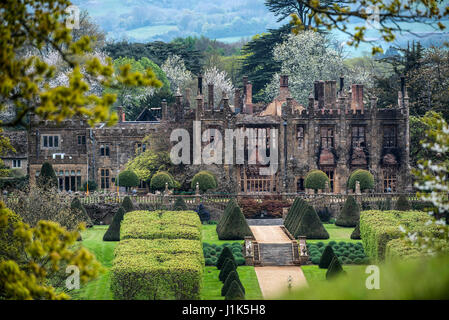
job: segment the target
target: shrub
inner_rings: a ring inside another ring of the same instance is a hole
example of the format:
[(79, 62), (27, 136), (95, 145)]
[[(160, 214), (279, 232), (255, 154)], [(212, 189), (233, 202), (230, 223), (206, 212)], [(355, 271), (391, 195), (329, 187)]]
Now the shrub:
[(229, 289), (225, 297), (225, 300), (244, 300), (245, 298), (244, 294), (241, 289), (239, 285), (236, 281), (233, 281), (231, 284)]
[(201, 240), (201, 223), (197, 214), (193, 211), (155, 211), (151, 212), (147, 211), (135, 211), (126, 214), (122, 222), (121, 229), (121, 239), (159, 239), (163, 238), (170, 239), (184, 239)]
[[(399, 225), (406, 226), (412, 234), (415, 232), (419, 235), (425, 235), (434, 237), (438, 239), (439, 235), (434, 225), (425, 225), (429, 218), (427, 213), (416, 211), (366, 211), (362, 213), (360, 220), (360, 232), (366, 254), (375, 260), (380, 261), (385, 259), (385, 253), (388, 242), (394, 239), (400, 238), (402, 234), (399, 229)], [(403, 250), (403, 257), (406, 257), (407, 250)], [(421, 252), (424, 256), (424, 251)]]
[(7, 217), (7, 220), (0, 223), (0, 261), (12, 259), (20, 261), (20, 256), (22, 253), (20, 250), (23, 240), (13, 232), (16, 230), (16, 224), (22, 221), (21, 217), (13, 211), (5, 207), (4, 203), (0, 201), (0, 211), (1, 217)]
[(234, 198), (231, 198), (228, 202), (218, 223), (216, 227), (216, 229), (217, 235), (221, 230), (223, 226), (224, 226), (226, 221), (234, 207), (239, 206)]
[(407, 211), (411, 209), (410, 203), (405, 195), (400, 195), (396, 202), (395, 209), (399, 211)]
[(314, 190), (325, 189), (326, 183), (327, 181), (329, 184), (329, 179), (326, 174), (323, 171), (319, 170), (311, 170), (307, 175), (305, 181), (305, 188)]
[(295, 238), (301, 236), (305, 236), (309, 239), (328, 239), (329, 235), (319, 218), (316, 212), (312, 206), (306, 204), (304, 208), (304, 212), (298, 226), (295, 230), (293, 234)]
[(237, 271), (235, 270), (230, 272), (225, 281), (221, 290), (221, 295), (225, 297), (230, 287), (232, 282), (237, 282), (242, 292), (245, 293), (245, 290), (241, 282)]
[(224, 266), (224, 264), (228, 258), (234, 261), (235, 264), (235, 262), (234, 257), (231, 251), (228, 247), (224, 247), (217, 261), (217, 267), (220, 271)]
[(321, 222), (327, 223), (329, 222), (332, 216), (331, 212), (326, 206), (325, 208), (321, 208), (317, 210), (317, 213), (319, 217)]
[(186, 204), (183, 198), (184, 197), (177, 197), (174, 204), (173, 209), (175, 211), (184, 211), (188, 209)]
[(287, 207), (290, 205), (288, 203), (281, 200), (274, 200), (266, 199), (268, 200), (263, 200), (259, 207), (260, 211), (265, 213), (268, 216), (274, 218), (281, 218), (283, 213), (283, 208)]
[(119, 174), (118, 179), (119, 186), (129, 188), (138, 186), (140, 183), (140, 181), (138, 177), (134, 171), (129, 170), (125, 170)]
[(358, 240), (361, 239), (360, 232), (360, 223), (358, 222), (355, 228), (351, 234), (350, 238), (354, 240)]
[(130, 197), (129, 196), (125, 196), (125, 198), (124, 198), (121, 206), (122, 206), (125, 211), (125, 213), (129, 212), (134, 211), (134, 206), (132, 201)]
[(320, 262), (320, 257), (318, 256), (312, 256), (311, 261), (312, 263), (318, 265)]
[(87, 227), (89, 228), (93, 226), (93, 223), (87, 212), (85, 208), (82, 204), (80, 200), (76, 197), (72, 200), (71, 204), (71, 208), (73, 212), (74, 210), (76, 215), (77, 214), (79, 216), (79, 220), (83, 221), (85, 222)]
[(261, 209), (260, 207), (260, 203), (255, 200), (251, 198), (240, 198), (238, 202), (239, 206), (240, 206), (245, 217), (249, 219), (257, 217), (260, 213)]
[(164, 191), (166, 186), (166, 184), (168, 184), (168, 188), (171, 189), (175, 188), (176, 184), (174, 179), (171, 174), (165, 171), (162, 171), (155, 173), (152, 177), (150, 181), (150, 186), (151, 190), (155, 191), (156, 190), (160, 191)]
[(235, 271), (237, 268), (237, 266), (234, 260), (229, 258), (227, 258), (224, 263), (223, 267), (220, 271), (219, 276), (219, 280), (223, 282), (224, 283), (228, 276), (230, 272)]
[(355, 187), (356, 181), (360, 181), (360, 187), (361, 191), (366, 190), (370, 190), (374, 188), (374, 178), (372, 174), (369, 171), (361, 169), (356, 169), (350, 176), (348, 182), (348, 188), (354, 190), (355, 190)]
[(355, 200), (353, 196), (348, 196), (342, 209), (335, 223), (335, 225), (339, 226), (348, 227), (354, 227), (358, 224), (360, 217), (360, 210), (359, 206)]
[(299, 197), (297, 197), (290, 208), (284, 221), (284, 225), (291, 234), (294, 235), (294, 233), (300, 222), (303, 216), (305, 206), (307, 205), (306, 201)]
[(201, 202), (195, 211), (197, 212), (200, 219), (202, 223), (210, 221), (210, 215), (209, 211), (205, 208), (203, 204)]
[(196, 189), (196, 185), (198, 182), (199, 186), (199, 189), (204, 192), (208, 190), (217, 188), (218, 185), (216, 177), (211, 173), (207, 171), (200, 171), (194, 176), (191, 182), (191, 188), (195, 190)]
[(326, 273), (326, 279), (328, 280), (332, 279), (341, 274), (344, 274), (345, 272), (343, 269), (339, 260), (337, 257), (333, 257), (333, 258), (330, 264)]
[(82, 190), (86, 192), (88, 187), (89, 192), (96, 191), (98, 187), (97, 182), (93, 180), (88, 180), (90, 181), (85, 181), (82, 186)]
[(120, 241), (120, 230), (121, 222), (123, 219), (125, 212), (125, 211), (121, 206), (114, 216), (112, 221), (103, 237), (103, 241)]
[(37, 185), (41, 188), (47, 189), (50, 188), (56, 188), (58, 185), (58, 181), (55, 173), (51, 164), (47, 162), (43, 162), (40, 172), (40, 173), (36, 180)]
[(332, 260), (336, 255), (330, 245), (328, 245), (324, 250), (324, 251), (319, 262), (319, 268), (323, 268), (324, 269), (328, 268)]
[(402, 239), (393, 239), (387, 243), (385, 251), (385, 256), (387, 260), (394, 259), (401, 259), (407, 256), (407, 259), (411, 259), (422, 258), (423, 254), (419, 247), (415, 246), (411, 246), (406, 240)]
[(224, 221), (220, 228), (217, 228), (218, 238), (221, 240), (243, 240), (245, 236), (252, 236), (252, 233), (245, 218), (242, 213), (238, 206), (234, 206), (231, 210), (225, 213), (228, 217), (224, 217)]

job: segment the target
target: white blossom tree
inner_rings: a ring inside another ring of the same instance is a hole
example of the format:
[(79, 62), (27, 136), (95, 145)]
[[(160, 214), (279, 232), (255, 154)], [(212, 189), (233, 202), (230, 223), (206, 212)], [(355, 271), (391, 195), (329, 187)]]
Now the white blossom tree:
[(192, 79), (192, 75), (190, 71), (186, 67), (184, 61), (180, 56), (176, 55), (171, 55), (173, 56), (168, 57), (161, 67), (161, 68), (165, 73), (170, 83), (170, 89), (175, 93), (178, 89), (182, 90), (189, 85)]
[(213, 66), (206, 69), (203, 74), (203, 91), (205, 94), (208, 84), (214, 84), (214, 105), (216, 105), (221, 101), (223, 92), (226, 92), (230, 101), (233, 101), (234, 91), (234, 86), (228, 75), (226, 71), (220, 71), (217, 67)]

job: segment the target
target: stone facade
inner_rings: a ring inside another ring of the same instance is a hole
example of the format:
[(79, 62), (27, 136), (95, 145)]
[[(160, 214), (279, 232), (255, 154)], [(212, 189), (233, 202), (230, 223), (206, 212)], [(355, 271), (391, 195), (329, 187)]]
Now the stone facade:
[[(224, 93), (220, 103), (215, 105), (204, 100), (201, 76), (196, 99), (192, 99), (189, 91), (183, 96), (178, 90), (173, 106), (162, 102), (160, 118), (149, 110), (144, 111), (136, 121), (127, 121), (119, 109), (119, 123), (111, 128), (100, 124), (91, 129), (83, 120), (68, 120), (58, 124), (31, 117), (30, 129), (27, 134), (28, 172), (33, 182), (44, 161), (51, 162), (57, 174), (61, 190), (77, 190), (87, 178), (96, 180), (100, 189), (114, 190), (116, 173), (123, 169), (125, 164), (139, 152), (152, 146), (141, 142), (149, 134), (169, 137), (173, 129), (180, 128), (187, 130), (190, 134), (191, 154), (190, 161), (194, 163), (194, 139), (203, 147), (224, 137), (225, 129), (248, 128), (265, 129), (268, 137), (277, 133), (279, 169), (272, 175), (260, 175), (260, 164), (248, 164), (248, 159), (257, 158), (257, 154), (247, 154), (245, 164), (226, 164), (225, 151), (221, 155), (219, 164), (184, 165), (185, 187), (196, 171), (209, 170), (216, 174), (220, 185), (219, 191), (245, 193), (305, 192), (304, 181), (306, 174), (313, 169), (320, 169), (326, 172), (331, 179), (330, 190), (336, 193), (345, 193), (347, 180), (354, 170), (360, 168), (367, 169), (375, 176), (377, 192), (411, 190), (409, 158), (409, 104), (405, 84), (398, 94), (398, 104), (395, 108), (381, 109), (376, 106), (376, 99), (364, 101), (363, 86), (356, 84), (345, 90), (343, 77), (338, 88), (335, 81), (316, 81), (307, 106), (303, 106), (290, 97), (287, 75), (280, 78), (280, 96), (266, 106), (252, 103), (252, 84), (245, 78), (243, 87), (236, 90), (232, 106)], [(206, 129), (214, 129), (213, 134), (201, 142), (201, 136), (194, 137), (194, 121), (200, 121), (202, 132)], [(213, 95), (214, 85), (207, 84), (209, 100)], [(142, 183), (142, 191), (147, 188)]]

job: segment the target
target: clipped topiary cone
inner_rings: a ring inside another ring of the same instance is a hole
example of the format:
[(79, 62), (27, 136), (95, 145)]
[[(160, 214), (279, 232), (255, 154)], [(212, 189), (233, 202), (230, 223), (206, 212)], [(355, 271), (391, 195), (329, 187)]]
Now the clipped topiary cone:
[(127, 196), (123, 199), (122, 206), (125, 211), (125, 213), (129, 212), (134, 211), (134, 206), (132, 201), (129, 196)]
[(329, 280), (334, 278), (339, 275), (346, 274), (346, 273), (343, 269), (337, 257), (335, 255), (334, 258), (332, 260), (326, 273), (326, 279)]
[(221, 294), (222, 296), (226, 296), (231, 285), (234, 281), (238, 283), (243, 293), (245, 294), (245, 290), (238, 275), (237, 271), (232, 271), (228, 276), (225, 281), (221, 290)]
[(331, 245), (327, 245), (324, 250), (322, 255), (321, 256), (319, 264), (319, 268), (325, 269), (328, 268), (333, 258), (336, 257)]
[(120, 241), (120, 231), (121, 221), (122, 221), (125, 214), (125, 211), (121, 206), (114, 216), (112, 221), (103, 237), (103, 241)]
[(359, 240), (361, 239), (360, 230), (360, 223), (357, 223), (356, 227), (355, 228), (351, 234), (350, 238), (354, 240)]
[(223, 267), (220, 271), (219, 276), (219, 280), (223, 282), (225, 282), (226, 279), (230, 272), (235, 271), (236, 271), (237, 267), (236, 263), (232, 260), (228, 258), (227, 258), (224, 263)]
[(348, 196), (342, 209), (339, 216), (338, 216), (336, 220), (335, 225), (345, 227), (355, 227), (359, 221), (360, 219), (360, 208), (353, 196)]
[(231, 250), (227, 247), (224, 247), (217, 261), (217, 267), (220, 271), (224, 265), (224, 264), (228, 258), (234, 261), (235, 264), (235, 260)]

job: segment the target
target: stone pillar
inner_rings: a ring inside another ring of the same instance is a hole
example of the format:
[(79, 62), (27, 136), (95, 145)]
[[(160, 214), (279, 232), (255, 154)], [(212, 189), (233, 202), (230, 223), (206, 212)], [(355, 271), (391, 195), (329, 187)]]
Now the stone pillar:
[(361, 195), (360, 183), (361, 182), (357, 181), (355, 183), (355, 194), (357, 195)]
[(198, 95), (196, 99), (197, 101), (197, 105), (195, 115), (195, 120), (197, 121), (201, 120), (201, 118), (203, 111), (203, 99), (201, 95)]
[(212, 84), (208, 84), (208, 107), (210, 110), (214, 110), (214, 85)]
[(162, 112), (162, 120), (168, 120), (168, 108), (166, 99), (163, 99), (161, 104)]

